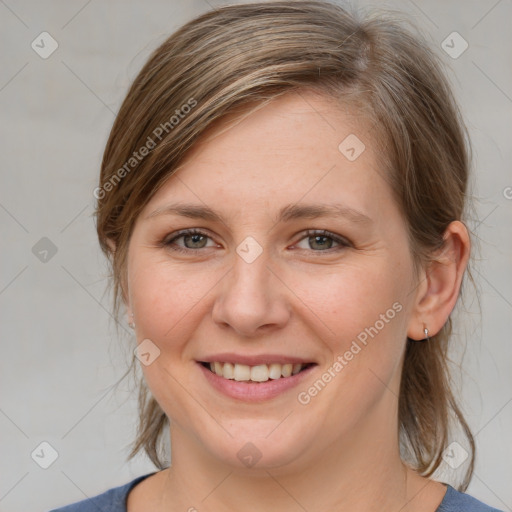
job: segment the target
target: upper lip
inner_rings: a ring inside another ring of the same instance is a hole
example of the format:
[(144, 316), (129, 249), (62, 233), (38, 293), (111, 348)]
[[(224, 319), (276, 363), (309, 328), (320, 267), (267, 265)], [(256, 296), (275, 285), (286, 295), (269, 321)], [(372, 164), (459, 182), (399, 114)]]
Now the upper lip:
[(198, 359), (199, 362), (204, 362), (208, 363), (213, 362), (229, 363), (234, 364), (244, 364), (249, 366), (253, 366), (265, 364), (305, 364), (314, 363), (314, 360), (286, 355), (278, 354), (265, 354), (253, 355), (229, 353), (221, 353), (203, 357), (205, 358)]

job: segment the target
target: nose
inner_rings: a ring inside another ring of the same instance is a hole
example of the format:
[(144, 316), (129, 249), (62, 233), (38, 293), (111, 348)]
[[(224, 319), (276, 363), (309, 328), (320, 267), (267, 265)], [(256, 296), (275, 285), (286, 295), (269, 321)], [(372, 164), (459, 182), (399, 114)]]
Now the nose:
[(228, 272), (219, 284), (217, 296), (214, 303), (212, 315), (214, 322), (224, 329), (231, 328), (241, 337), (253, 338), (283, 328), (289, 320), (290, 314), (290, 306), (287, 296), (289, 292), (281, 280), (264, 252), (257, 259), (249, 263), (235, 253), (232, 270)]

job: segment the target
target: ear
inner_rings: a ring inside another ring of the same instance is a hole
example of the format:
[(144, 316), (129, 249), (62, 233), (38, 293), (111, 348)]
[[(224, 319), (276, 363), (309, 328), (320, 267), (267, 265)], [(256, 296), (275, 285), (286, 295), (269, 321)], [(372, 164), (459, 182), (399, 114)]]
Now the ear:
[(464, 224), (459, 221), (454, 221), (449, 224), (443, 236), (444, 243), (441, 249), (437, 252), (420, 277), (420, 284), (418, 288), (414, 307), (408, 328), (408, 337), (415, 340), (425, 339), (424, 328), (428, 329), (429, 337), (438, 333), (447, 321), (456, 303), (459, 293), (463, 276), (468, 263), (470, 252), (470, 241), (468, 231)]

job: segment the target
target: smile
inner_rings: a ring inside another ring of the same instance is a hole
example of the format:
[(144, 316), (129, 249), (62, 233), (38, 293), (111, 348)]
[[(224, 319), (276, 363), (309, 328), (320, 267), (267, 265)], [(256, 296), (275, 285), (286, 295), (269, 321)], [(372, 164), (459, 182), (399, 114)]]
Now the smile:
[(276, 363), (264, 364), (260, 364), (252, 366), (238, 363), (220, 362), (206, 362), (200, 363), (206, 368), (216, 375), (225, 379), (230, 380), (262, 383), (271, 380), (276, 380), (289, 377), (297, 374), (309, 367), (312, 363), (303, 364), (299, 363), (290, 363), (282, 364)]

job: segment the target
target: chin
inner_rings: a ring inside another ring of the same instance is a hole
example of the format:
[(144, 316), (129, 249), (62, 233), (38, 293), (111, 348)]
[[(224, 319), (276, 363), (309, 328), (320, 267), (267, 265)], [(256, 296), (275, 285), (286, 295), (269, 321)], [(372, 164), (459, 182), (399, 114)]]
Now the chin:
[(294, 430), (292, 425), (286, 424), (281, 431), (277, 421), (271, 422), (273, 427), (269, 428), (270, 422), (265, 422), (265, 428), (254, 424), (255, 420), (246, 420), (238, 421), (231, 425), (230, 432), (232, 437), (223, 435), (216, 439), (213, 435), (203, 440), (204, 446), (216, 460), (221, 460), (227, 465), (240, 469), (246, 469), (256, 473), (260, 470), (267, 470), (293, 466), (312, 445), (313, 441), (312, 436), (307, 436), (303, 429), (298, 428)]

